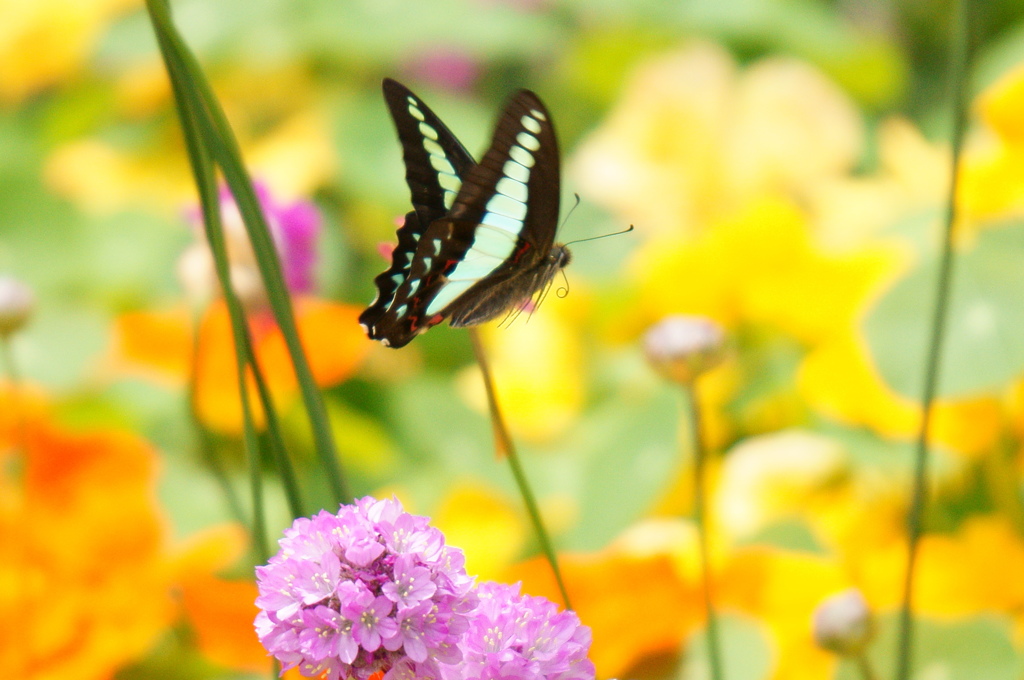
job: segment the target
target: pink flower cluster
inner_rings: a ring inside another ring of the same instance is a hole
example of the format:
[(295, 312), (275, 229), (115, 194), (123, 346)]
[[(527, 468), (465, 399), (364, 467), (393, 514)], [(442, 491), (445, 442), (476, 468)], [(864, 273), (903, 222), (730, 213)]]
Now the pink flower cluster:
[(385, 680), (489, 680), (493, 678), (593, 680), (595, 668), (586, 657), (591, 633), (572, 612), (560, 612), (546, 599), (518, 595), (518, 587), (487, 583), (476, 586), (465, 571), (463, 553), (445, 545), (442, 533), (428, 524), (428, 518), (407, 514), (397, 500), (366, 497), (332, 515), (324, 511), (312, 518), (298, 518), (280, 541), (280, 550), (265, 566), (257, 568), (259, 591), (256, 629), (261, 642), (286, 670), (297, 666), (303, 676), (364, 680), (381, 671)]
[(591, 641), (590, 629), (582, 625), (574, 612), (559, 612), (555, 604), (544, 598), (520, 595), (518, 586), (485, 581), (476, 588), (480, 603), (471, 617), (470, 628), (459, 642), (463, 660), (456, 666), (443, 666), (442, 671), (446, 680), (533, 680), (542, 678), (552, 680), (594, 680), (595, 668), (587, 656)]

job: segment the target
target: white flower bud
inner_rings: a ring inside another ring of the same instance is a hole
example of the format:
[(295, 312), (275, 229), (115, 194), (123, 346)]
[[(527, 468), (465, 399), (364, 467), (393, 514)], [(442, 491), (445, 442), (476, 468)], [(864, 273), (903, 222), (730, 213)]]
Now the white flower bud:
[(725, 356), (725, 338), (723, 329), (716, 323), (704, 317), (678, 315), (667, 317), (649, 329), (644, 336), (644, 348), (646, 356), (655, 369), (668, 379), (681, 384), (690, 384), (696, 377), (721, 363)]
[(822, 648), (844, 656), (855, 656), (862, 653), (874, 635), (874, 623), (867, 603), (859, 590), (852, 588), (825, 599), (816, 609), (813, 616), (813, 632), (816, 643)]
[(33, 292), (24, 284), (11, 276), (0, 276), (0, 336), (6, 336), (18, 330), (26, 323), (34, 308), (35, 302)]

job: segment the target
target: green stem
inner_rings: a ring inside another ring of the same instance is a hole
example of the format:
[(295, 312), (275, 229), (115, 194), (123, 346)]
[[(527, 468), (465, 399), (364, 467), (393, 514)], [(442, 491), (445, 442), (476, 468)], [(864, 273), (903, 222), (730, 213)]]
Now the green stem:
[(694, 382), (690, 382), (686, 387), (690, 411), (692, 442), (694, 461), (694, 517), (697, 525), (703, 596), (705, 609), (707, 650), (712, 680), (720, 680), (724, 679), (718, 619), (713, 605), (709, 539), (709, 523), (707, 517), (706, 484), (706, 473), (707, 451), (703, 437), (701, 412)]
[(171, 49), (165, 33), (161, 31), (157, 17), (162, 11), (165, 20), (167, 9), (159, 0), (147, 0), (147, 7), (154, 22), (158, 41), (171, 80), (176, 107), (183, 130), (191, 167), (199, 193), (207, 239), (213, 253), (216, 273), (229, 310), (235, 349), (236, 368), (243, 413), (243, 439), (250, 472), (250, 484), (253, 506), (252, 526), (251, 530), (258, 561), (264, 561), (269, 554), (262, 486), (261, 454), (254, 424), (245, 377), (247, 363), (245, 354), (247, 333), (245, 316), (240, 302), (232, 289), (220, 214), (213, 164), (197, 130), (197, 120), (202, 118), (200, 101), (190, 95), (185, 83), (188, 79), (177, 54)]
[(876, 680), (877, 677), (867, 656), (863, 651), (855, 656), (854, 660), (857, 666), (863, 680)]
[(266, 435), (277, 468), (282, 480), (287, 501), (293, 518), (306, 515), (294, 467), (287, 453), (281, 434), (281, 426), (261, 367), (252, 345), (251, 339), (246, 328), (245, 346), (246, 355), (254, 377), (260, 402), (267, 420)]
[(953, 231), (957, 216), (956, 196), (958, 188), (959, 166), (967, 115), (967, 72), (970, 55), (970, 15), (969, 0), (958, 0), (958, 19), (951, 68), (953, 121), (951, 175), (946, 209), (944, 237), (937, 284), (936, 300), (931, 327), (931, 336), (925, 371), (925, 383), (922, 400), (922, 419), (917, 441), (911, 505), (908, 515), (908, 551), (898, 632), (898, 651), (896, 680), (908, 680), (910, 675), (913, 639), (912, 596), (918, 547), (922, 531), (922, 519), (927, 500), (929, 429), (933, 413), (933, 404), (937, 390), (945, 324), (952, 279), (953, 257)]
[(488, 360), (478, 332), (475, 328), (469, 327), (468, 331), (482, 376), (487, 396), (488, 404), (498, 455), (507, 458), (522, 497), (542, 551), (550, 565), (566, 609), (572, 608), (553, 547), (543, 523), (535, 498), (524, 471), (500, 409)]
[(197, 384), (198, 366), (202, 350), (200, 339), (200, 315), (194, 315), (192, 341), (192, 360), (189, 367), (187, 398), (189, 420), (198, 442), (201, 458), (220, 486), (231, 514), (238, 522), (244, 525), (248, 524), (241, 502), (217, 453), (211, 434), (200, 420), (197, 407)]
[(316, 444), (315, 448), (335, 499), (339, 503), (351, 498), (343, 475), (324, 403), (303, 350), (296, 325), (290, 297), (284, 282), (275, 248), (250, 179), (241, 160), (241, 152), (223, 112), (197, 61), (174, 26), (164, 0), (146, 0), (166, 61), (173, 61), (181, 73), (190, 98), (193, 102), (195, 131), (208, 147), (208, 153), (221, 169), (241, 214), (248, 234), (275, 319), (284, 339), (297, 379)]

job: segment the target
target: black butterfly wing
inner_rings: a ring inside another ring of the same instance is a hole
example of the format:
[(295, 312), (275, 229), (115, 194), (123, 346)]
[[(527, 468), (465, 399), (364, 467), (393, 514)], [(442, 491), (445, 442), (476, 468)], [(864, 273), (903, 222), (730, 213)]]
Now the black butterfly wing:
[(386, 102), (403, 148), (403, 156), (406, 169), (406, 180), (410, 190), (412, 203), (423, 229), (448, 213), (461, 187), (463, 177), (475, 164), (474, 159), (442, 121), (415, 95), (400, 83), (386, 78), (382, 86)]
[(434, 295), (428, 310), (442, 310), (454, 326), (474, 325), (496, 317), (530, 298), (568, 259), (552, 255), (560, 205), (560, 162), (556, 136), (547, 109), (534, 93), (522, 89), (511, 98), (498, 122), (490, 148), (480, 163), (465, 173), (462, 187), (446, 220), (452, 221), (453, 242), (465, 248), (457, 265), (445, 273), (446, 285)]
[(461, 178), (474, 164), (473, 158), (433, 111), (409, 90), (395, 80), (385, 79), (382, 86), (386, 102), (403, 148), (407, 184), (410, 190), (414, 211), (407, 214), (403, 224), (397, 231), (398, 243), (392, 255), (391, 266), (373, 280), (378, 291), (375, 299), (360, 316), (359, 320), (371, 337), (375, 337), (374, 329), (393, 302), (400, 284), (408, 278), (416, 249), (424, 231), (434, 221), (446, 215), (461, 186)]
[[(370, 336), (396, 348), (405, 345), (416, 335), (451, 315), (454, 326), (472, 325), (491, 319), (527, 299), (548, 281), (565, 259), (550, 263), (559, 210), (559, 157), (556, 139), (547, 110), (533, 93), (523, 90), (512, 97), (497, 124), (490, 148), (480, 165), (470, 165), (462, 175), (463, 183), (446, 216), (423, 226), (409, 264), (388, 302), (376, 305), (379, 311), (368, 328)], [(415, 216), (419, 213), (409, 213), (405, 226)]]

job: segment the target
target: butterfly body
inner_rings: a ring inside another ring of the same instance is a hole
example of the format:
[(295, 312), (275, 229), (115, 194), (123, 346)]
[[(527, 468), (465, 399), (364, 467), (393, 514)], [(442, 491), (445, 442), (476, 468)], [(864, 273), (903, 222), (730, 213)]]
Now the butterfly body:
[(545, 107), (534, 94), (523, 89), (512, 96), (498, 121), (490, 147), (478, 165), (437, 116), (406, 88), (392, 80), (384, 80), (384, 94), (403, 147), (407, 179), (414, 207), (398, 230), (391, 266), (374, 280), (379, 294), (359, 318), (370, 337), (397, 348), (448, 317), (451, 326), (471, 326), (487, 321), (520, 307), (546, 288), (571, 257), (567, 248), (554, 242), (559, 210), (559, 159), (556, 138)]

